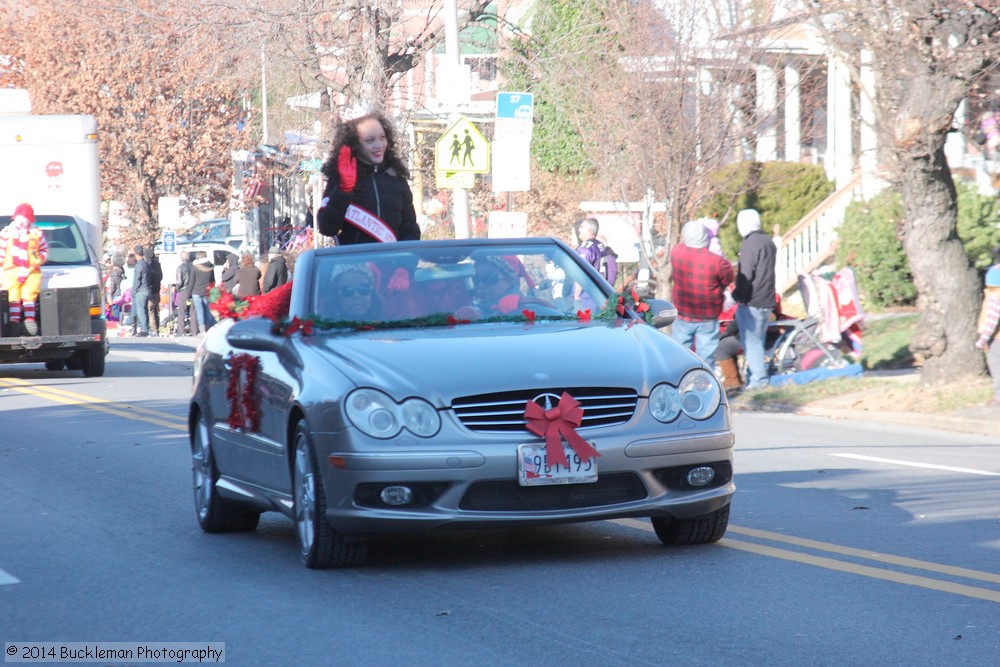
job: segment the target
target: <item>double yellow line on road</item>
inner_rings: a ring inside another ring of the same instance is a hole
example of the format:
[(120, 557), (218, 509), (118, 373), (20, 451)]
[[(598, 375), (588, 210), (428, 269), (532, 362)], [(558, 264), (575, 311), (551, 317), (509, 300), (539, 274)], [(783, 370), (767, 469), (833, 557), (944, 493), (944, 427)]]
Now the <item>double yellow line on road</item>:
[(80, 406), (100, 412), (186, 432), (187, 426), (185, 419), (171, 414), (123, 403), (96, 398), (50, 386), (38, 386), (24, 380), (5, 378), (0, 380), (0, 388), (5, 387), (26, 394), (68, 405)]
[[(832, 570), (994, 602), (1000, 604), (1000, 590), (971, 586), (950, 581), (923, 576), (797, 551), (726, 537), (719, 541), (718, 545), (724, 547)], [(1000, 585), (1000, 574), (945, 565), (824, 542), (790, 536), (778, 533), (731, 525), (727, 528), (727, 535), (738, 534), (758, 540), (786, 544), (804, 549), (882, 563), (888, 565)], [(628, 527), (653, 532), (650, 522), (632, 519), (621, 519), (612, 521)]]
[[(836, 571), (1000, 603), (1000, 591), (902, 572), (884, 567), (875, 567), (806, 552), (780, 548), (759, 543), (725, 537), (716, 544), (723, 547)], [(760, 530), (730, 525), (726, 535), (741, 535), (758, 541), (784, 544), (802, 549), (880, 563), (884, 565), (1000, 585), (1000, 574), (986, 572), (940, 564)], [(54, 387), (39, 387), (19, 379), (0, 379), (0, 386), (67, 405), (75, 405), (112, 415), (186, 432), (187, 426), (184, 418), (154, 410), (96, 398)], [(653, 532), (650, 522), (633, 519), (618, 519), (611, 522), (631, 528)]]

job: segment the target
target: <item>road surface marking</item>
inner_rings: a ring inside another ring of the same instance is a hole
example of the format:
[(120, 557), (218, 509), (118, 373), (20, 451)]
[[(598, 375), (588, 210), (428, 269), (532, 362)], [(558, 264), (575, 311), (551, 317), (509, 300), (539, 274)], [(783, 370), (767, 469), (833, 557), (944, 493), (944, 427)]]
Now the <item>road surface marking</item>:
[(863, 455), (834, 453), (830, 456), (852, 459), (921, 468), (980, 475), (991, 476), (1000, 476), (1000, 473), (974, 469), (946, 466), (909, 461), (883, 458)]
[(15, 391), (69, 405), (74, 405), (113, 415), (187, 432), (186, 419), (159, 411), (127, 404), (101, 399), (49, 386), (35, 386), (27, 381), (15, 379), (0, 379), (0, 387), (7, 387)]
[[(715, 544), (724, 547), (852, 574), (1000, 603), (1000, 591), (972, 586), (869, 566), (738, 540), (724, 538)], [(858, 549), (770, 532), (730, 525), (727, 532), (823, 551), (952, 576), (1000, 584), (1000, 574), (950, 566)], [(632, 519), (617, 519), (610, 522), (654, 533), (652, 525), (647, 521)]]

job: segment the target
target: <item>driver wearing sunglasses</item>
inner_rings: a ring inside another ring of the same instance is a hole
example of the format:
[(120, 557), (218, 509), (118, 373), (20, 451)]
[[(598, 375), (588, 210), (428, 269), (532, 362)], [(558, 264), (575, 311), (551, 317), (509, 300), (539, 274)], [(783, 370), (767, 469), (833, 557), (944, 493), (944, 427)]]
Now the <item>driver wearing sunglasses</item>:
[(521, 296), (517, 268), (504, 257), (492, 255), (484, 257), (477, 262), (474, 269), (473, 284), (474, 303), (483, 313), (492, 314), (507, 314), (517, 310)]

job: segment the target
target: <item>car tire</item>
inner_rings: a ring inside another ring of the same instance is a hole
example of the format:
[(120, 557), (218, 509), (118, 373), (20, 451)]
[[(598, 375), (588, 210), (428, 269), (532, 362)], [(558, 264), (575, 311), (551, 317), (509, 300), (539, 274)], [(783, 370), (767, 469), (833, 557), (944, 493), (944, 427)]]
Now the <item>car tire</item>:
[(659, 517), (651, 518), (652, 524), (657, 536), (664, 545), (676, 546), (700, 544), (715, 542), (722, 538), (728, 526), (730, 511), (730, 504), (710, 513), (691, 519), (674, 519)]
[(57, 360), (50, 360), (43, 363), (47, 371), (60, 371), (64, 369), (66, 365), (66, 359), (59, 359)]
[(294, 433), (293, 490), (295, 528), (302, 563), (309, 569), (341, 568), (363, 564), (367, 552), (367, 543), (349, 541), (331, 527), (326, 518), (326, 494), (318, 469), (315, 451), (310, 440), (308, 425), (303, 419), (297, 425)]
[(219, 496), (215, 486), (220, 476), (214, 460), (209, 432), (203, 416), (199, 415), (196, 419), (192, 439), (192, 476), (194, 500), (197, 519), (202, 530), (207, 533), (246, 532), (255, 530), (259, 522), (260, 512), (243, 506)]

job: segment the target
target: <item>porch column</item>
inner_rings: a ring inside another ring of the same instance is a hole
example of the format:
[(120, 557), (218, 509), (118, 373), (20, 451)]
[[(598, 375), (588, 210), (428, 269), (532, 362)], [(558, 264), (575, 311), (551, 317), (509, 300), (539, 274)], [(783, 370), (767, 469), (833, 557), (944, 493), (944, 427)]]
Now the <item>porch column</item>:
[[(870, 50), (861, 50), (860, 89), (859, 111), (860, 115), (860, 168), (864, 176), (863, 183), (863, 188), (870, 183), (874, 187), (879, 165), (879, 158), (878, 135), (876, 128), (876, 118), (875, 107), (877, 91), (876, 82), (876, 75), (872, 65), (873, 56)], [(864, 196), (869, 197), (875, 194), (875, 191), (867, 191)]]
[(828, 177), (835, 182), (837, 190), (846, 185), (853, 177), (853, 162), (852, 111), (850, 77), (849, 69), (836, 54), (831, 54), (828, 63), (828, 99), (827, 122), (827, 144), (825, 166)]
[(757, 138), (756, 143), (756, 160), (763, 162), (777, 160), (777, 77), (775, 72), (770, 66), (759, 63), (756, 67), (756, 124), (755, 133)]
[(786, 65), (784, 69), (784, 117), (785, 139), (785, 160), (791, 162), (801, 162), (801, 119), (800, 96), (800, 76), (795, 62)]

